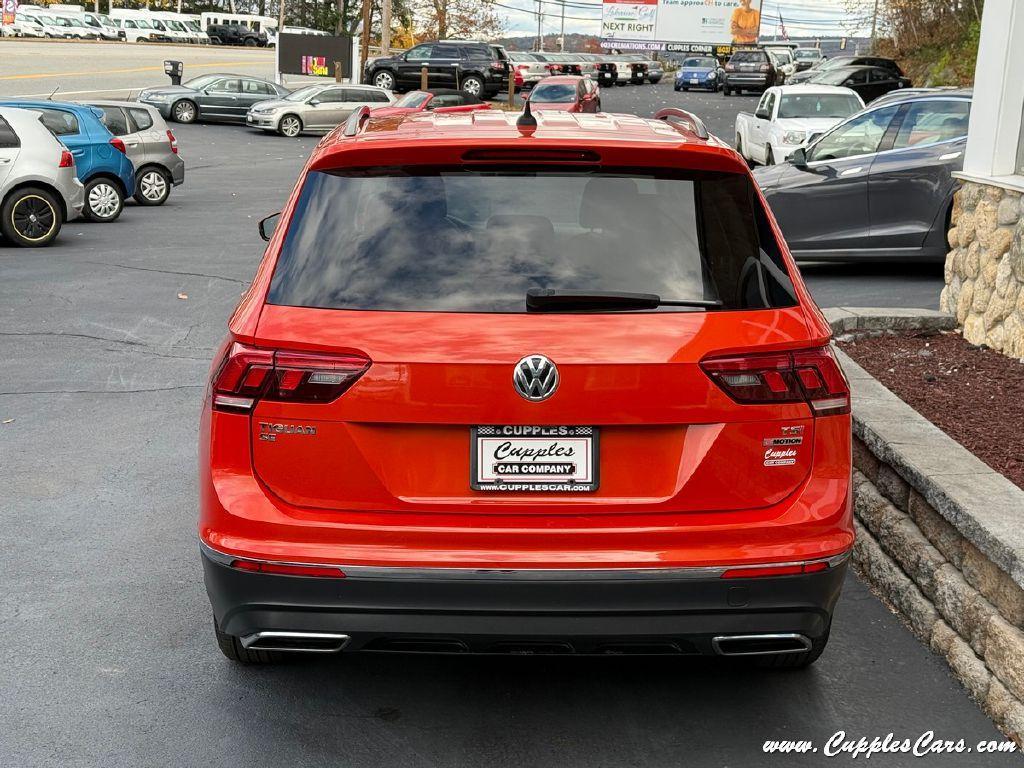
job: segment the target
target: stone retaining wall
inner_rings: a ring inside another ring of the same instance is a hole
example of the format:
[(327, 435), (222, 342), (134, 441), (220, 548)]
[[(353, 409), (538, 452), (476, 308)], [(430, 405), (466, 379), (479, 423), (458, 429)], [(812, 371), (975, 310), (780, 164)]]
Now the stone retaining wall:
[(1014, 357), (1024, 358), (1024, 199), (1019, 192), (965, 180), (955, 198), (948, 240), (950, 248), (945, 265), (945, 285), (940, 298), (940, 308), (954, 316), (968, 341), (989, 346)]
[(882, 462), (856, 439), (854, 489), (857, 540), (853, 555), (853, 566), (883, 600), (904, 617), (913, 632), (946, 660), (955, 675), (998, 726), (1020, 746), (1024, 747), (1024, 606), (1024, 591), (950, 524), (888, 465)]

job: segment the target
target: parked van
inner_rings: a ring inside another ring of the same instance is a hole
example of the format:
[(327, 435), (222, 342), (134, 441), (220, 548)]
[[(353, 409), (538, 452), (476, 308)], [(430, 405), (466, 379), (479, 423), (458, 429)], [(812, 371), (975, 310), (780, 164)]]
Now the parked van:
[(193, 21), (188, 15), (167, 11), (152, 11), (151, 15), (155, 21), (159, 21), (170, 30), (184, 35), (188, 42), (194, 44), (209, 44), (210, 40), (208, 35), (199, 25), (199, 21)]
[(127, 42), (173, 42), (173, 38), (164, 30), (156, 28), (148, 12), (131, 9), (115, 8), (110, 11), (110, 18), (125, 32)]
[(278, 23), (277, 19), (269, 16), (246, 14), (234, 14), (227, 12), (216, 11), (201, 13), (201, 22), (204, 29), (212, 25), (243, 25), (257, 33), (264, 32), (267, 27), (277, 29)]

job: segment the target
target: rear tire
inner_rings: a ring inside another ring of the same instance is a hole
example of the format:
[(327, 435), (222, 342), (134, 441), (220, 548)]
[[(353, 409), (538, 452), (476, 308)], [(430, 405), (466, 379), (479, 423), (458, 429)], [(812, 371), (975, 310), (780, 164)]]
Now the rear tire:
[(255, 47), (258, 45), (258, 41), (255, 39), (250, 37), (244, 38), (244, 47)]
[(54, 195), (47, 190), (37, 187), (24, 187), (10, 194), (0, 207), (0, 231), (7, 240), (20, 247), (43, 247), (48, 245), (57, 237), (63, 223), (62, 209)]
[(215, 620), (214, 625), (216, 640), (219, 648), (225, 657), (234, 662), (244, 665), (257, 665), (278, 663), (283, 659), (280, 652), (261, 650), (251, 650), (244, 648), (239, 638), (222, 632), (217, 626)]
[(469, 75), (462, 80), (461, 89), (473, 96), (480, 98), (486, 98), (485, 88), (483, 80), (478, 75)]
[(118, 184), (110, 179), (105, 177), (91, 179), (85, 186), (85, 205), (83, 209), (83, 213), (86, 219), (92, 222), (103, 223), (109, 223), (118, 219), (122, 211), (124, 203), (124, 196)]
[(172, 185), (172, 181), (168, 173), (162, 169), (150, 166), (140, 170), (136, 177), (136, 191), (133, 196), (134, 200), (139, 204), (145, 206), (156, 206), (163, 205), (169, 197)]

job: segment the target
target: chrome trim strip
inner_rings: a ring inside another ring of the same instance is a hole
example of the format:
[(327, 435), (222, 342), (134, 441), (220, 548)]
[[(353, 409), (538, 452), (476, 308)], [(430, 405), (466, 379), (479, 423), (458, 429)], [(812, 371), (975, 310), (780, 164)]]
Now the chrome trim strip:
[(825, 562), (833, 569), (850, 557), (850, 550), (831, 557), (811, 560), (735, 565), (658, 568), (634, 568), (490, 569), (447, 567), (432, 568), (393, 566), (369, 566), (270, 560), (234, 556), (219, 551), (200, 541), (200, 550), (213, 561), (225, 565), (237, 560), (284, 565), (330, 567), (339, 568), (347, 577), (370, 580), (498, 580), (521, 581), (684, 580), (720, 578), (725, 571), (803, 565)]
[(258, 646), (255, 650), (268, 650), (290, 652), (321, 653), (332, 653), (340, 651), (347, 645), (350, 639), (348, 635), (337, 633), (330, 633), (295, 631), (259, 631), (239, 638), (243, 646), (247, 650), (261, 640), (288, 639), (301, 640), (327, 640), (336, 642), (338, 647), (328, 648), (299, 648), (286, 645), (278, 647), (271, 644)]
[[(726, 635), (713, 637), (711, 643), (716, 654), (724, 656), (750, 656), (801, 653), (811, 650), (813, 644), (806, 636), (796, 633), (779, 633), (777, 634), (760, 634)], [(741, 641), (743, 640), (794, 640), (800, 642), (803, 647), (780, 650), (733, 652), (723, 651), (720, 646), (720, 641)]]

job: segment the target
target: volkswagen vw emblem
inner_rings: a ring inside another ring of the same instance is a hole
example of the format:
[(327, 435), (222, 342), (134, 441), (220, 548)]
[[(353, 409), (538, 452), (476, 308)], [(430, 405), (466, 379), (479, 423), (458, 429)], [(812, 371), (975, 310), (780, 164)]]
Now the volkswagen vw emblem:
[(526, 356), (516, 363), (513, 375), (513, 384), (517, 392), (525, 399), (535, 402), (546, 400), (556, 391), (559, 381), (558, 371), (554, 363), (544, 355), (535, 354)]

